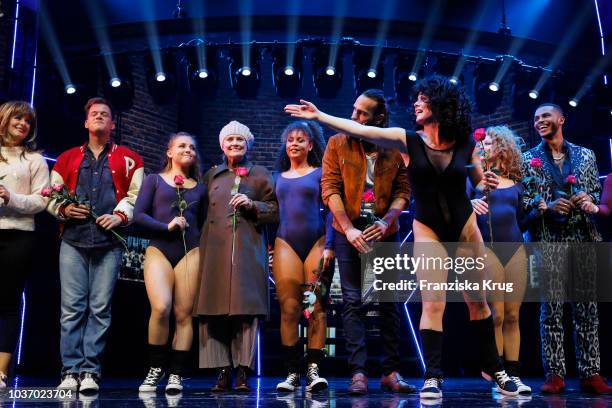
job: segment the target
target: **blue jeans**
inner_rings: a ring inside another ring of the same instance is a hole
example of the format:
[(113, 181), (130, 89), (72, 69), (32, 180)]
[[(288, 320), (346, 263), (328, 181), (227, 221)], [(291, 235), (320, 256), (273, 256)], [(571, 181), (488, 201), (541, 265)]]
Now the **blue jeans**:
[(121, 248), (77, 248), (63, 241), (60, 248), (61, 317), (61, 332), (60, 349), (63, 367), (61, 374), (90, 372), (100, 376), (101, 372), (100, 357), (105, 347), (106, 337), (111, 321), (111, 301), (121, 262), (122, 252)]
[[(352, 375), (359, 373), (367, 374), (366, 363), (367, 359), (365, 318), (366, 312), (361, 299), (361, 261), (358, 252), (342, 233), (336, 232), (335, 239), (335, 255), (338, 263), (343, 301), (342, 319), (346, 342), (346, 348), (349, 354), (349, 368)], [(379, 330), (382, 341), (382, 349), (383, 359), (382, 364), (383, 374), (387, 375), (394, 371), (399, 371), (400, 359), (399, 349), (400, 333), (400, 312), (398, 303), (380, 302), (379, 307)], [(398, 242), (399, 236), (396, 232), (380, 242)]]

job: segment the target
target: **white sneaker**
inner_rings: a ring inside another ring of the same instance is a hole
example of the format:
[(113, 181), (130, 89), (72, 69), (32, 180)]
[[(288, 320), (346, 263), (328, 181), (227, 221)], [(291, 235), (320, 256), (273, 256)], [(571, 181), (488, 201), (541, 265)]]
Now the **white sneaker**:
[(522, 382), (520, 378), (515, 376), (510, 376), (510, 378), (517, 386), (519, 395), (520, 394), (530, 394), (532, 391), (531, 387), (530, 387)]
[(97, 375), (93, 373), (88, 373), (86, 372), (81, 375), (79, 391), (81, 393), (89, 393), (91, 394), (99, 392), (99, 379)]
[(298, 373), (289, 373), (285, 380), (277, 384), (276, 390), (282, 392), (292, 392), (301, 387), (300, 381), (300, 377)]
[(434, 378), (429, 378), (424, 381), (424, 384), (420, 391), (420, 398), (425, 399), (438, 399), (442, 398), (442, 379)]
[(79, 379), (77, 374), (75, 373), (67, 373), (62, 376), (62, 380), (60, 384), (58, 385), (57, 389), (59, 390), (74, 391), (78, 391), (79, 385)]
[(150, 367), (147, 375), (144, 381), (139, 387), (139, 392), (155, 392), (160, 382), (164, 378), (164, 373), (162, 368)]
[(183, 390), (182, 379), (180, 375), (174, 374), (170, 374), (168, 378), (168, 382), (165, 388), (165, 392), (168, 393), (172, 394), (176, 394), (182, 391)]

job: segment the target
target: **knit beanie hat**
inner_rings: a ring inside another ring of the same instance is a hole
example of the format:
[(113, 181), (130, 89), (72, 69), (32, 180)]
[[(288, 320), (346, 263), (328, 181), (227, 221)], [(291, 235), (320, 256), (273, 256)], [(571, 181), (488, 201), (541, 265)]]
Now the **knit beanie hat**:
[(237, 121), (231, 121), (221, 129), (219, 136), (219, 143), (222, 148), (224, 138), (230, 135), (239, 135), (244, 137), (247, 143), (247, 147), (249, 150), (254, 141), (254, 137), (247, 126)]

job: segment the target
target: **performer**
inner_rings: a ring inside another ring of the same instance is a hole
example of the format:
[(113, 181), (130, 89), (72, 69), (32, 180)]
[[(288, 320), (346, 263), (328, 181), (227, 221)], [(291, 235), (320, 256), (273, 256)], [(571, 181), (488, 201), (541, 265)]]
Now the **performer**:
[[(314, 310), (308, 320), (307, 376), (306, 391), (315, 392), (327, 388), (328, 384), (325, 379), (319, 376), (319, 368), (323, 358), (326, 335), (326, 302), (333, 273), (333, 232), (330, 213), (327, 229), (320, 210), (321, 206), (320, 184), (322, 159), (325, 146), (322, 129), (316, 122), (298, 121), (290, 124), (281, 135), (282, 144), (277, 162), (277, 171), (281, 172), (276, 180), (276, 194), (279, 206), (279, 226), (274, 246), (273, 271), (277, 295), (281, 306), (281, 338), (288, 374), (285, 380), (277, 385), (277, 390), (290, 392), (300, 387), (300, 358), (303, 352), (298, 336), (298, 324), (300, 319), (302, 302), (304, 298), (302, 284), (316, 282), (319, 278), (326, 288), (324, 293), (318, 292)], [(320, 277), (313, 273), (319, 270), (319, 262), (322, 258), (323, 263)]]
[(278, 212), (272, 177), (265, 167), (254, 165), (248, 161), (246, 154), (253, 144), (254, 138), (248, 127), (236, 121), (231, 121), (220, 131), (219, 142), (224, 154), (224, 163), (212, 168), (204, 175), (203, 180), (208, 189), (209, 208), (200, 244), (202, 272), (197, 313), (201, 317), (200, 334), (200, 368), (218, 368), (218, 380), (211, 390), (215, 392), (226, 391), (231, 387), (231, 366), (237, 368), (235, 390), (249, 392), (248, 376), (254, 365), (257, 335), (260, 319), (268, 314), (268, 281), (269, 275), (266, 243), (263, 234), (263, 224), (277, 222)]
[(47, 201), (41, 194), (42, 189), (49, 185), (49, 171), (45, 160), (40, 153), (36, 151), (36, 114), (34, 108), (26, 102), (18, 101), (9, 101), (0, 106), (0, 259), (2, 263), (2, 272), (0, 286), (0, 390), (7, 388), (7, 377), (12, 355), (16, 348), (19, 329), (19, 310), (21, 297), (27, 277), (31, 269), (35, 242), (34, 224), (34, 215), (45, 209)]
[(470, 185), (469, 192), (474, 211), (477, 215), (477, 224), (485, 242), (503, 243), (487, 248), (487, 265), (488, 277), (495, 282), (510, 282), (513, 286), (512, 293), (497, 292), (491, 295), (490, 305), (494, 323), (497, 350), (504, 363), (505, 370), (517, 386), (519, 394), (530, 394), (532, 389), (520, 380), (520, 365), (519, 361), (520, 341), (519, 314), (526, 287), (527, 275), (527, 260), (525, 248), (522, 244), (513, 245), (509, 243), (520, 243), (524, 241), (522, 231), (526, 218), (523, 211), (522, 198), (523, 187), (521, 183), (522, 178), (521, 167), (522, 159), (521, 152), (515, 142), (516, 138), (512, 130), (505, 126), (494, 126), (486, 129), (486, 137), (483, 142), (487, 163), (499, 172), (499, 184), (496, 190), (488, 192), (488, 196)]
[[(417, 97), (414, 105), (418, 132), (411, 132), (401, 128), (387, 128), (363, 125), (354, 121), (338, 118), (321, 112), (311, 102), (301, 101), (301, 105), (288, 105), (284, 110), (293, 116), (308, 119), (315, 119), (333, 128), (381, 146), (400, 150), (409, 166), (408, 171), (414, 196), (416, 212), (413, 224), (414, 244), (424, 243), (430, 251), (436, 242), (467, 242), (479, 244), (483, 242), (465, 187), (468, 174), (467, 164), (472, 182), (478, 189), (495, 188), (499, 180), (493, 172), (483, 173), (474, 141), (470, 137), (471, 131), (470, 102), (462, 89), (440, 75), (422, 79), (414, 88)], [(442, 318), (445, 306), (445, 294), (438, 292), (434, 294), (423, 293), (423, 310), (420, 327), (426, 364), (425, 383), (420, 392), (421, 398), (440, 398), (442, 379), (441, 363), (442, 341)], [(479, 342), (480, 358), (484, 378), (495, 381), (504, 395), (518, 395), (517, 386), (505, 372), (496, 350), (493, 323), (489, 307), (483, 297), (472, 298), (471, 294), (463, 293), (470, 312), (471, 325)], [(446, 283), (447, 271), (430, 271), (426, 277), (421, 269), (417, 273), (418, 279), (435, 280)], [(362, 247), (366, 244), (363, 238), (351, 232), (350, 240)], [(340, 254), (336, 248), (336, 255), (340, 261)]]
[[(381, 149), (343, 134), (337, 134), (330, 138), (323, 158), (322, 193), (323, 201), (334, 215), (333, 226), (335, 230), (335, 251), (339, 266), (343, 304), (342, 317), (352, 378), (348, 390), (351, 395), (367, 394), (368, 390), (367, 353), (365, 343), (365, 309), (361, 301), (361, 266), (359, 253), (366, 250), (366, 241), (380, 240), (386, 242), (398, 242), (398, 216), (406, 206), (409, 198), (409, 188), (406, 172), (399, 152), (387, 149)], [(399, 338), (400, 318), (398, 304), (380, 302), (380, 331), (383, 342), (383, 374), (380, 385), (398, 392), (414, 392), (415, 388), (405, 382), (399, 373)], [(352, 121), (384, 127), (388, 125), (388, 110), (383, 94), (378, 90), (368, 90), (358, 97), (353, 108)], [(363, 192), (371, 188), (377, 197), (373, 211), (380, 220), (366, 229), (366, 220), (361, 214)]]
[(107, 100), (97, 97), (89, 100), (85, 106), (86, 119), (84, 125), (90, 136), (85, 144), (68, 150), (59, 156), (51, 174), (51, 183), (64, 185), (80, 198), (88, 201), (88, 205), (63, 204), (57, 200), (51, 200), (47, 209), (61, 221), (62, 241), (60, 249), (61, 323), (60, 349), (62, 361), (62, 380), (58, 388), (93, 393), (98, 392), (101, 372), (100, 357), (105, 347), (106, 337), (111, 321), (111, 300), (122, 259), (122, 249), (119, 241), (109, 230), (125, 225), (132, 219), (133, 209), (142, 181), (144, 172), (141, 156), (129, 149), (111, 142), (111, 133), (115, 126), (112, 109)]
[[(527, 184), (524, 206), (529, 212), (539, 205), (532, 198), (537, 187), (540, 191), (546, 204), (542, 222), (532, 222), (529, 229), (532, 240), (538, 242), (555, 243), (544, 247), (543, 257), (545, 266), (550, 275), (546, 289), (553, 299), (558, 299), (565, 288), (568, 254), (580, 260), (578, 273), (586, 274), (576, 282), (589, 285), (594, 280), (589, 274), (596, 270), (594, 253), (588, 253), (590, 247), (577, 245), (570, 247), (568, 243), (581, 243), (602, 241), (591, 217), (585, 216), (583, 208), (590, 208), (589, 203), (597, 204), (600, 200), (601, 188), (594, 152), (566, 141), (563, 134), (565, 119), (562, 109), (553, 103), (544, 103), (537, 108), (534, 115), (534, 127), (542, 139), (542, 143), (523, 154), (523, 173), (540, 178), (538, 187), (533, 183)], [(610, 393), (612, 389), (600, 374), (600, 359), (597, 304), (594, 298), (572, 303), (577, 361), (583, 391), (597, 393)], [(564, 352), (563, 301), (542, 302), (540, 319), (543, 363), (547, 377), (540, 390), (549, 393), (560, 393), (565, 389), (564, 377), (566, 373)], [(564, 197), (558, 192), (565, 190), (570, 174), (574, 179), (573, 194)], [(539, 159), (543, 164), (542, 168), (528, 166), (533, 158)], [(576, 222), (579, 217), (584, 220)]]
[[(166, 372), (167, 349), (170, 311), (174, 313), (176, 325), (168, 368), (168, 381), (165, 391), (171, 394), (182, 391), (182, 375), (188, 360), (193, 336), (192, 313), (196, 291), (199, 285), (199, 239), (208, 204), (206, 187), (199, 182), (200, 173), (195, 140), (189, 133), (179, 132), (171, 135), (167, 145), (166, 162), (161, 173), (146, 176), (134, 208), (134, 220), (152, 234), (145, 254), (144, 273), (145, 284), (151, 307), (148, 332), (149, 366), (148, 374), (138, 390), (142, 392), (154, 392)], [(184, 200), (185, 209), (180, 211), (179, 200)]]

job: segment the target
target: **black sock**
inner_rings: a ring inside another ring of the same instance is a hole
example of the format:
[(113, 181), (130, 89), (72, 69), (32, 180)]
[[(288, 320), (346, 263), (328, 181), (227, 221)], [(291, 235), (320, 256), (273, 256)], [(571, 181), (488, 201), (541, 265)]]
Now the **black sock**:
[(422, 329), (420, 333), (422, 345), (422, 349), (426, 366), (425, 379), (434, 378), (442, 378), (443, 376), (441, 365), (443, 332), (429, 329)]
[(511, 361), (505, 360), (504, 362), (504, 366), (506, 371), (509, 376), (516, 377), (520, 377), (520, 362), (518, 361)]
[(493, 320), (492, 315), (487, 318), (478, 320), (471, 320), (470, 322), (479, 354), (479, 358), (481, 370), (490, 375), (496, 372), (503, 370), (503, 366), (496, 347)]
[(182, 376), (188, 366), (190, 359), (190, 351), (184, 351), (171, 349), (170, 360), (168, 370), (169, 374), (176, 374)]
[(299, 341), (295, 345), (291, 346), (282, 345), (283, 353), (285, 360), (285, 367), (288, 373), (299, 373), (300, 371), (301, 360), (303, 353), (303, 349), (301, 344)]
[(309, 348), (307, 351), (307, 364), (309, 364), (313, 363), (320, 367), (321, 363), (325, 356), (325, 352), (321, 349), (313, 349)]
[(150, 367), (161, 368), (165, 369), (166, 367), (168, 355), (168, 345), (158, 345), (148, 344), (148, 359)]

